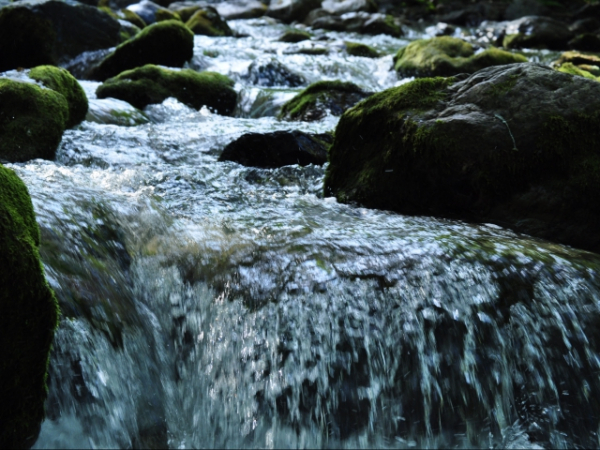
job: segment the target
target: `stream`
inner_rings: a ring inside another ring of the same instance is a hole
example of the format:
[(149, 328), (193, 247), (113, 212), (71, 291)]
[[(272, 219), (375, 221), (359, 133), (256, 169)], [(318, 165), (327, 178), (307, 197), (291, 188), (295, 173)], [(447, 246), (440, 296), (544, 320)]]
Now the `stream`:
[[(251, 62), (275, 58), (311, 83), (322, 79), (351, 81), (372, 92), (406, 83), (390, 70), (394, 51), (428, 32), (409, 29), (405, 38), (328, 32), (329, 41), (310, 41), (331, 49), (328, 56), (297, 53), (299, 45), (275, 41), (288, 27), (268, 18), (229, 21), (241, 38), (196, 36), (192, 69), (216, 71), (234, 78), (240, 101), (233, 117), (193, 110), (173, 99), (148, 107), (127, 126), (86, 121), (65, 133), (55, 161), (38, 160), (8, 165), (24, 180), (30, 192), (42, 234), (41, 255), (49, 282), (59, 298), (62, 315), (53, 346), (48, 381), (47, 415), (34, 448), (553, 448), (600, 447), (600, 272), (600, 256), (489, 225), (401, 215), (342, 204), (321, 194), (325, 168), (316, 166), (258, 169), (216, 160), (225, 146), (245, 133), (295, 129), (316, 134), (334, 130), (339, 118), (329, 115), (316, 122), (282, 122), (274, 117), (279, 107), (303, 88), (261, 87), (249, 82), (246, 73)], [(349, 56), (342, 50), (344, 40), (365, 43), (389, 55), (378, 59)], [(92, 104), (99, 82), (81, 81)], [(531, 61), (550, 61), (554, 54), (528, 51)]]

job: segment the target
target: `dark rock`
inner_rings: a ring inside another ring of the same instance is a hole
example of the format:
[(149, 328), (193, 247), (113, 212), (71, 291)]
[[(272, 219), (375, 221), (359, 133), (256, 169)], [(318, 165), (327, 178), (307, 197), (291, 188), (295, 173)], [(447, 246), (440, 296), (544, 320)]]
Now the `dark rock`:
[(207, 7), (197, 10), (186, 23), (186, 26), (196, 34), (200, 35), (215, 36), (233, 36), (233, 33), (225, 20), (223, 20), (215, 8), (208, 6)]
[[(2, 309), (0, 316), (0, 382), (0, 447), (5, 448), (29, 448), (37, 438), (44, 415), (44, 405), (47, 395), (46, 378), (51, 345), (59, 314), (57, 301), (45, 278), (39, 255), (40, 234), (30, 198), (26, 187), (13, 171), (0, 165), (0, 264), (0, 302)], [(0, 125), (2, 120), (4, 98), (0, 106)]]
[(193, 56), (193, 34), (183, 23), (176, 21), (162, 21), (146, 27), (140, 34), (120, 45), (100, 63), (97, 67), (93, 69), (90, 78), (101, 81), (114, 76), (125, 70), (131, 69), (148, 64), (155, 64), (173, 67), (180, 67)]
[(0, 10), (0, 72), (20, 67), (32, 67), (44, 64), (56, 64), (74, 57), (82, 52), (112, 47), (121, 42), (119, 22), (106, 13), (96, 8), (81, 4), (77, 5), (55, 0), (22, 0)]
[(264, 168), (276, 168), (288, 165), (298, 164), (304, 166), (311, 164), (322, 165), (327, 161), (327, 150), (332, 140), (331, 135), (327, 134), (313, 135), (295, 130), (291, 131), (279, 131), (265, 134), (255, 133), (245, 134), (225, 147), (218, 161), (233, 161), (245, 166)]
[(129, 5), (126, 9), (134, 13), (142, 19), (146, 25), (150, 25), (160, 21), (169, 20), (180, 20), (180, 17), (172, 11), (160, 5), (149, 0), (142, 0), (141, 2)]
[(379, 52), (372, 47), (362, 43), (350, 42), (347, 41), (344, 43), (346, 51), (349, 55), (356, 56), (372, 58), (377, 58), (381, 56)]
[(308, 26), (312, 26), (314, 22), (318, 19), (322, 17), (327, 17), (333, 15), (321, 8), (317, 8), (317, 9), (312, 10), (305, 18), (303, 23)]
[(507, 23), (503, 42), (503, 46), (507, 48), (544, 48), (558, 50), (569, 48), (567, 44), (573, 37), (573, 33), (569, 29), (567, 24), (558, 20), (549, 17), (535, 16), (527, 16)]
[(361, 11), (373, 13), (378, 11), (377, 3), (373, 0), (323, 0), (322, 4), (322, 8), (330, 14), (339, 15), (351, 12), (357, 12)]
[(577, 36), (568, 42), (568, 47), (575, 50), (583, 51), (596, 52), (600, 52), (600, 35), (596, 34), (589, 33), (585, 33)]
[(600, 30), (600, 20), (596, 18), (590, 18), (592, 17), (584, 19), (578, 20), (571, 24), (569, 30), (575, 35), (594, 32)]
[(321, 0), (271, 0), (269, 7), (266, 13), (266, 15), (282, 21), (286, 23), (290, 23), (295, 21), (302, 22), (311, 11), (320, 7), (321, 5)]
[(232, 113), (236, 105), (237, 99), (237, 94), (233, 88), (234, 82), (226, 76), (211, 72), (199, 72), (189, 69), (177, 71), (162, 68), (152, 65), (148, 65), (119, 74), (99, 86), (96, 92), (98, 98), (105, 98), (110, 97), (126, 101), (137, 108), (141, 109), (150, 104), (162, 103), (167, 97), (173, 97), (192, 108), (199, 109), (206, 106), (214, 110), (219, 114), (228, 115)]
[(273, 58), (266, 60), (260, 59), (252, 62), (249, 67), (247, 75), (244, 77), (251, 83), (260, 86), (270, 87), (277, 86), (297, 87), (306, 84), (306, 79), (301, 75), (297, 74), (275, 59)]
[(600, 252), (600, 112), (600, 83), (557, 72), (545, 66), (527, 63), (485, 68), (461, 81), (451, 78), (422, 79), (376, 94), (343, 114), (335, 133), (335, 141), (329, 152), (330, 163), (325, 180), (325, 194), (336, 196), (341, 202), (355, 202), (369, 207), (393, 210), (405, 214), (422, 214), (493, 223), (536, 236), (594, 251)]
[(321, 81), (312, 84), (299, 94), (284, 104), (279, 115), (279, 119), (288, 120), (311, 121), (322, 119), (328, 112), (335, 116), (340, 116), (345, 111), (372, 94), (364, 91), (356, 85), (350, 82), (332, 81)]
[(392, 16), (377, 13), (371, 14), (364, 12), (357, 12), (355, 13), (347, 13), (340, 16), (334, 16), (332, 15), (320, 17), (311, 22), (311, 26), (315, 29), (326, 29), (336, 31), (354, 32), (374, 35), (385, 34), (397, 37), (403, 36), (403, 32)]
[(296, 29), (292, 29), (285, 32), (285, 33), (277, 40), (281, 42), (296, 43), (311, 39), (311, 34), (305, 31)]

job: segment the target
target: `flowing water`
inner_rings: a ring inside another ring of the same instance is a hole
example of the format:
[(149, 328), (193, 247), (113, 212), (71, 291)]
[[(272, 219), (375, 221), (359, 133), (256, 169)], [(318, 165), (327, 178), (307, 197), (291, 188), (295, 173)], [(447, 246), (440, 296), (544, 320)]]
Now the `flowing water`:
[[(43, 237), (41, 253), (49, 281), (59, 299), (63, 312), (51, 355), (47, 415), (35, 448), (158, 447), (246, 447), (255, 448), (356, 447), (563, 448), (599, 446), (600, 351), (600, 256), (520, 235), (491, 225), (476, 225), (424, 217), (412, 217), (340, 204), (322, 195), (323, 167), (289, 166), (268, 171), (216, 160), (225, 145), (245, 133), (292, 129), (314, 132), (334, 130), (338, 119), (330, 115), (318, 122), (279, 122), (272, 116), (279, 106), (302, 88), (252, 86), (245, 74), (251, 61), (276, 58), (311, 82), (321, 79), (343, 79), (375, 92), (405, 82), (390, 71), (392, 56), (373, 60), (345, 55), (342, 40), (362, 41), (390, 54), (409, 40), (328, 32), (333, 41), (316, 41), (332, 50), (328, 57), (295, 53), (300, 45), (273, 42), (286, 28), (267, 19), (230, 22), (246, 38), (196, 38), (192, 68), (218, 71), (235, 79), (240, 102), (234, 118), (192, 110), (172, 99), (138, 113), (119, 102), (94, 100), (95, 82), (82, 82), (94, 106), (88, 121), (65, 133), (56, 160), (10, 164), (30, 189)], [(101, 121), (102, 108), (121, 108), (121, 125)]]

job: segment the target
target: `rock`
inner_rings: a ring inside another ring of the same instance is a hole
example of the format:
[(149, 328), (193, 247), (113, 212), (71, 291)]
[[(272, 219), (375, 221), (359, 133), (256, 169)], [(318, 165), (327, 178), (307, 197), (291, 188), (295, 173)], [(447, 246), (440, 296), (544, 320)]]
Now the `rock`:
[(55, 91), (63, 95), (67, 102), (68, 106), (68, 116), (65, 123), (67, 128), (71, 128), (84, 120), (88, 110), (88, 99), (82, 87), (78, 82), (67, 70), (53, 66), (39, 66), (30, 70), (28, 76), (41, 83), (46, 87)]
[(373, 58), (377, 58), (381, 56), (379, 52), (372, 47), (362, 43), (350, 42), (347, 41), (344, 43), (346, 51), (349, 55), (354, 56)]
[(245, 134), (225, 147), (218, 161), (233, 161), (245, 166), (264, 168), (276, 168), (296, 164), (303, 166), (311, 164), (322, 165), (327, 161), (327, 150), (332, 141), (331, 136), (327, 134), (313, 135), (295, 130), (291, 131), (279, 131), (265, 134), (255, 133)]
[(311, 11), (320, 7), (321, 5), (321, 0), (271, 0), (266, 13), (267, 16), (275, 18), (286, 23), (290, 23), (295, 21), (302, 22)]
[(291, 43), (296, 43), (307, 40), (310, 40), (312, 36), (311, 34), (305, 31), (297, 29), (292, 29), (285, 32), (277, 41)]
[(553, 67), (561, 72), (580, 76), (597, 81), (600, 81), (600, 57), (595, 55), (588, 55), (573, 51), (569, 51), (562, 54), (560, 58), (553, 63)]
[(93, 99), (89, 101), (89, 108), (85, 119), (88, 121), (103, 124), (111, 124), (123, 126), (133, 126), (148, 123), (149, 119), (143, 112), (124, 101), (113, 98), (107, 98), (105, 99)]
[(321, 8), (317, 8), (317, 9), (312, 10), (305, 18), (303, 23), (308, 26), (312, 26), (314, 22), (318, 19), (322, 17), (327, 17), (332, 16), (332, 14)]
[[(30, 198), (26, 187), (13, 171), (0, 165), (0, 268), (0, 302), (2, 309), (0, 316), (0, 352), (2, 356), (0, 364), (0, 397), (2, 401), (0, 408), (0, 447), (5, 448), (29, 448), (37, 438), (44, 415), (44, 405), (47, 394), (46, 379), (51, 345), (58, 322), (58, 305), (54, 294), (47, 284), (39, 255), (40, 234)], [(0, 83), (0, 91), (5, 87)]]
[(256, 18), (264, 16), (267, 10), (267, 6), (263, 3), (259, 1), (246, 1), (242, 3), (226, 2), (221, 2), (216, 4), (215, 7), (222, 18), (228, 20), (247, 19)]
[(574, 22), (569, 26), (569, 29), (575, 36), (580, 34), (591, 33), (600, 30), (600, 20), (591, 17), (589, 18), (581, 19)]
[(35, 158), (54, 159), (55, 153), (67, 124), (69, 117), (69, 104), (63, 95), (53, 90), (40, 87), (33, 83), (24, 82), (7, 79), (0, 79), (0, 160), (15, 162), (27, 161)]
[(279, 119), (288, 120), (313, 121), (318, 120), (325, 116), (329, 112), (335, 116), (340, 116), (345, 111), (360, 101), (371, 95), (371, 93), (366, 92), (353, 83), (338, 81), (321, 81), (312, 84), (299, 94), (284, 104), (279, 115)]
[(394, 68), (401, 76), (449, 76), (461, 73), (472, 73), (485, 67), (523, 62), (527, 61), (525, 57), (492, 47), (477, 54), (473, 45), (461, 39), (447, 36), (443, 36), (430, 39), (423, 39), (414, 41), (397, 52), (394, 59)]
[(332, 15), (320, 17), (311, 22), (311, 26), (315, 29), (326, 29), (336, 31), (354, 32), (373, 35), (384, 34), (399, 37), (403, 35), (403, 31), (392, 16), (381, 14), (371, 14), (363, 12), (357, 12), (355, 13), (347, 13), (340, 16), (332, 16)]
[(133, 12), (143, 20), (146, 25), (150, 25), (161, 21), (170, 20), (181, 20), (179, 15), (168, 9), (163, 7), (160, 5), (149, 0), (142, 0), (141, 2), (127, 6), (126, 10)]
[(45, 64), (56, 64), (69, 59), (83, 52), (112, 47), (121, 42), (119, 22), (106, 13), (88, 5), (67, 3), (55, 0), (22, 0), (0, 10), (0, 71), (23, 67), (27, 68)]
[(116, 16), (121, 20), (125, 20), (136, 26), (141, 30), (147, 26), (147, 24), (139, 15), (132, 11), (128, 9), (124, 8), (116, 12)]
[(503, 46), (507, 48), (545, 48), (555, 50), (567, 49), (567, 43), (573, 38), (573, 34), (565, 23), (549, 17), (537, 16), (526, 16), (508, 23), (506, 27), (505, 34), (503, 41)]
[(205, 8), (197, 10), (186, 23), (186, 26), (196, 34), (200, 35), (215, 36), (233, 36), (233, 33), (225, 20), (223, 20), (215, 8), (207, 6)]
[(431, 35), (436, 36), (452, 36), (456, 31), (456, 27), (447, 23), (442, 22), (438, 22), (438, 23), (432, 26), (426, 28), (426, 32)]
[(584, 33), (577, 36), (568, 42), (567, 46), (572, 49), (581, 51), (600, 52), (600, 35), (591, 33)]
[(322, 8), (330, 14), (339, 15), (345, 14), (345, 13), (362, 11), (366, 12), (373, 13), (378, 11), (377, 3), (373, 0), (323, 0), (322, 4)]
[(147, 64), (155, 64), (173, 67), (180, 67), (193, 56), (193, 34), (183, 23), (176, 21), (162, 21), (146, 27), (140, 34), (120, 45), (95, 68), (91, 71), (90, 78), (101, 81), (114, 76), (125, 70), (132, 69)]
[(392, 210), (405, 214), (429, 215), (496, 224), (547, 239), (598, 252), (600, 248), (600, 137), (600, 83), (557, 72), (545, 66), (525, 63), (486, 68), (464, 79), (448, 78), (420, 79), (374, 95), (343, 114), (335, 133), (335, 140), (329, 152), (330, 163), (325, 178), (325, 192), (343, 202), (355, 202), (368, 207)]
[(207, 5), (193, 1), (184, 1), (180, 2), (177, 2), (170, 4), (168, 9), (178, 14), (183, 22), (187, 22), (193, 15), (197, 11), (201, 9)]
[(214, 110), (219, 114), (228, 115), (232, 113), (236, 105), (237, 99), (237, 94), (233, 88), (234, 82), (226, 76), (211, 72), (199, 72), (189, 69), (177, 71), (162, 68), (152, 65), (147, 65), (139, 68), (124, 72), (115, 77), (108, 80), (98, 87), (96, 94), (99, 99), (110, 97), (126, 101), (137, 108), (141, 109), (150, 104), (162, 103), (167, 97), (173, 97), (192, 108), (199, 109), (206, 106)]
[(248, 68), (248, 72), (245, 76), (248, 82), (260, 86), (270, 87), (277, 86), (297, 87), (306, 84), (306, 79), (302, 76), (292, 71), (274, 58), (267, 59), (269, 60), (260, 59), (253, 61)]

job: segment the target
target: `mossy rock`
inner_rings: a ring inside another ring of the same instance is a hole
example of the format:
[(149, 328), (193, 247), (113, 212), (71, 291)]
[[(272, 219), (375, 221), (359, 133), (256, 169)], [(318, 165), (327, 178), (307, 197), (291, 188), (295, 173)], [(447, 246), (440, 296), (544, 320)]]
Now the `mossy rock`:
[(186, 23), (186, 25), (194, 34), (210, 36), (233, 36), (233, 33), (226, 21), (222, 19), (215, 8), (207, 6), (205, 8), (197, 10)]
[(167, 97), (172, 97), (189, 106), (196, 109), (206, 106), (223, 115), (230, 115), (236, 106), (237, 94), (233, 88), (234, 82), (226, 76), (211, 72), (199, 72), (189, 69), (177, 71), (162, 68), (152, 65), (147, 65), (140, 68), (124, 72), (100, 85), (96, 92), (98, 98), (104, 98), (111, 97), (126, 101), (137, 108), (141, 109), (150, 104), (162, 103)]
[(553, 63), (553, 67), (563, 73), (580, 76), (597, 81), (600, 81), (600, 57), (592, 54), (586, 54), (574, 51), (569, 51), (563, 53), (559, 59)]
[(435, 37), (437, 38), (416, 40), (398, 51), (394, 59), (394, 68), (400, 75), (421, 77), (430, 76), (450, 76), (462, 73), (472, 73), (487, 67), (492, 66), (526, 62), (527, 60), (523, 55), (510, 53), (506, 51), (491, 47), (479, 53), (475, 52), (473, 45), (461, 39), (447, 36)]
[(170, 20), (156, 23), (145, 28), (136, 36), (120, 45), (97, 66), (91, 73), (90, 78), (101, 81), (115, 76), (124, 71), (148, 64), (155, 64), (174, 67), (180, 67), (193, 56), (193, 34), (182, 22)]
[(340, 120), (330, 152), (324, 187), (325, 195), (335, 195), (340, 202), (353, 202), (369, 207), (392, 210), (405, 214), (429, 215), (496, 224), (539, 237), (600, 253), (600, 129), (600, 84), (583, 78), (570, 76), (537, 64), (515, 64), (484, 69), (465, 79), (445, 78), (424, 78), (375, 94), (347, 111)]
[(32, 83), (21, 82), (8, 79), (0, 79), (0, 159), (12, 162), (20, 162), (38, 158), (53, 159), (69, 119), (69, 104), (63, 95), (51, 89), (45, 89)]
[(44, 404), (47, 394), (46, 380), (50, 349), (59, 314), (57, 301), (45, 278), (38, 251), (40, 235), (30, 197), (24, 184), (13, 171), (0, 165), (0, 253), (0, 303), (3, 309), (0, 315), (0, 352), (2, 356), (0, 364), (0, 425), (0, 447), (5, 448), (28, 448), (36, 441), (44, 415)]
[(343, 112), (371, 94), (364, 91), (354, 83), (338, 81), (321, 81), (312, 84), (296, 96), (284, 104), (279, 115), (279, 119), (288, 120), (311, 121), (320, 119), (326, 115), (327, 111), (336, 116), (340, 116)]
[(124, 20), (141, 29), (145, 28), (147, 24), (145, 22), (139, 15), (132, 11), (127, 9), (122, 9), (118, 11), (114, 11), (108, 6), (98, 6), (98, 9), (108, 14), (112, 17), (118, 20)]
[[(570, 62), (568, 62), (561, 65), (557, 70), (560, 72), (573, 75), (579, 76), (596, 81), (600, 81), (600, 77), (591, 73), (591, 70), (595, 70), (591, 67), (577, 66)], [(597, 73), (598, 73), (598, 66), (594, 66)]]
[(311, 34), (305, 31), (296, 29), (287, 30), (287, 31), (277, 40), (281, 42), (292, 43), (296, 43), (308, 40), (312, 38)]
[(64, 96), (67, 101), (69, 108), (69, 115), (65, 125), (69, 128), (75, 126), (84, 120), (88, 110), (88, 99), (83, 89), (76, 79), (66, 70), (58, 67), (45, 65), (47, 66), (39, 66), (31, 70), (27, 76), (41, 83), (48, 88), (60, 93)]
[(164, 9), (158, 9), (155, 14), (156, 22), (159, 22), (169, 20), (173, 20), (182, 22), (181, 17), (175, 12), (162, 8)]
[(349, 55), (354, 56), (373, 58), (377, 58), (381, 56), (379, 52), (372, 47), (361, 43), (351, 42), (345, 41), (345, 47), (346, 51)]
[(526, 16), (507, 23), (505, 30), (505, 35), (502, 42), (502, 46), (506, 48), (536, 48), (556, 50), (566, 49), (570, 40), (574, 38), (573, 34), (566, 23), (560, 21), (549, 17), (539, 16)]

